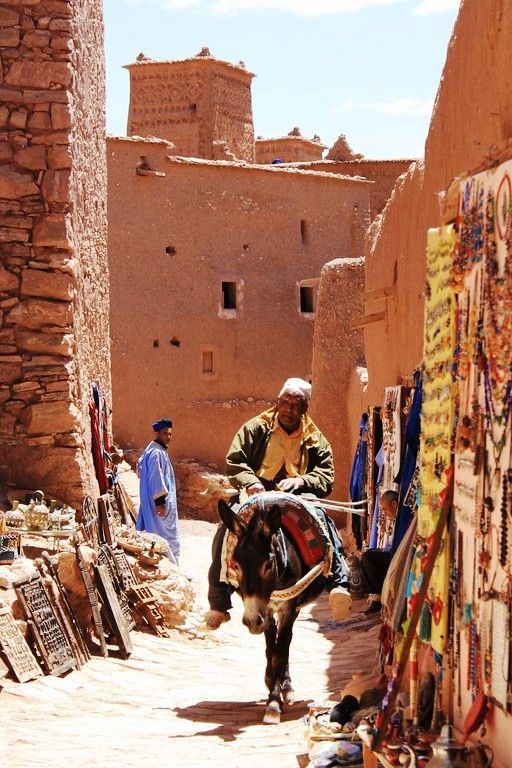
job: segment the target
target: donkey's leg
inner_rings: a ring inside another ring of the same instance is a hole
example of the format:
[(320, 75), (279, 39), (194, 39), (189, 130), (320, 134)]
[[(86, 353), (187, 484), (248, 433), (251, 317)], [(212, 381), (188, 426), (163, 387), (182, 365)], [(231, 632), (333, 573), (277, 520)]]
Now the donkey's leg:
[[(297, 617), (299, 612), (298, 610), (294, 610), (294, 617), (291, 622), (289, 630), (289, 642), (283, 650), (284, 657), (283, 661), (284, 665), (281, 680), (281, 691), (283, 702), (289, 705), (294, 703), (295, 697), (290, 675), (289, 670), (289, 652), (292, 636), (293, 626), (294, 622)], [(278, 627), (278, 635), (280, 635), (280, 631)]]
[(265, 683), (270, 692), (273, 686), (272, 658), (277, 636), (277, 626), (273, 616), (265, 630), (266, 652), (266, 661), (267, 661), (265, 673)]
[(270, 724), (279, 724), (282, 707), (279, 680), (276, 684), (275, 669), (275, 654), (277, 634), (277, 626), (273, 617), (265, 630), (266, 650), (266, 656), (267, 662), (265, 676), (265, 683), (269, 691), (263, 722)]
[(282, 709), (281, 686), (283, 682), (283, 678), (288, 665), (289, 646), (291, 641), (293, 624), (298, 614), (297, 609), (293, 608), (285, 613), (280, 615), (277, 638), (271, 651), (271, 683), (272, 687), (269, 686), (269, 694), (264, 718), (264, 722), (269, 723), (279, 723)]
[(281, 691), (283, 703), (289, 705), (294, 703), (295, 699), (295, 695), (290, 676), (289, 669), (289, 665), (288, 662), (284, 671), (281, 683)]

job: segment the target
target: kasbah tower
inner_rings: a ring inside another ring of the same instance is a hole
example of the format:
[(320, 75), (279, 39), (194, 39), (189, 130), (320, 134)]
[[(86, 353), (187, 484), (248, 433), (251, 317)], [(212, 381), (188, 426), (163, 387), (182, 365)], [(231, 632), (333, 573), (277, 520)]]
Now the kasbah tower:
[[(199, 54), (183, 61), (154, 61), (141, 54), (127, 68), (131, 79), (127, 137), (107, 137), (109, 249), (111, 281), (111, 337), (114, 435), (122, 445), (139, 449), (148, 441), (148, 427), (156, 414), (170, 414), (174, 420), (173, 460), (189, 458), (213, 462), (220, 470), (231, 438), (242, 422), (273, 404), (282, 382), (290, 376), (313, 377), (313, 335), (319, 312), (338, 316), (340, 307), (319, 307), (319, 288), (322, 266), (333, 261), (339, 280), (346, 282), (346, 306), (341, 309), (348, 317), (358, 313), (364, 286), (364, 234), (371, 220), (383, 209), (398, 176), (405, 172), (412, 160), (368, 160), (353, 153), (342, 135), (323, 160), (324, 146), (318, 136), (307, 140), (296, 127), (282, 138), (254, 138), (251, 92), (252, 75), (241, 61), (236, 65), (215, 59), (205, 47)], [(349, 387), (363, 358), (362, 330), (348, 328), (344, 364), (336, 373), (341, 386)], [(335, 445), (335, 457), (342, 473), (348, 460)], [(342, 411), (337, 429), (344, 431)]]

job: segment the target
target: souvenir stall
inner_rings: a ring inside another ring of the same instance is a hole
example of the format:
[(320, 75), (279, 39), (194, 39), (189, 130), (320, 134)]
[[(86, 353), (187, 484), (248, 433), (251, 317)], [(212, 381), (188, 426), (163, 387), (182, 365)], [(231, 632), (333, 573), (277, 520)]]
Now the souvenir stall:
[(106, 656), (113, 653), (126, 659), (133, 649), (129, 631), (136, 626), (162, 636), (168, 636), (168, 629), (182, 623), (193, 600), (193, 588), (170, 557), (168, 543), (156, 534), (136, 531), (132, 505), (119, 478), (123, 453), (113, 449), (108, 442), (106, 408), (98, 386), (94, 386), (91, 405), (92, 447), (99, 486), (105, 491), (95, 500), (86, 495), (81, 510), (76, 510), (55, 499), (49, 499), (43, 491), (9, 490), (6, 495), (11, 507), (0, 511), (0, 679), (9, 674), (19, 682), (25, 682), (43, 674), (62, 675), (85, 664), (91, 655)]
[(459, 237), (453, 260), (453, 282), (457, 297), (454, 379), (458, 410), (454, 440), (453, 538), (450, 600), (451, 624), (449, 654), (453, 691), (450, 714), (456, 726), (467, 735), (485, 727), (485, 741), (494, 749), (496, 766), (510, 765), (510, 751), (507, 735), (512, 732), (512, 681), (510, 656), (512, 601), (512, 571), (511, 567), (512, 523), (511, 413), (512, 399), (512, 196), (511, 192), (512, 160), (496, 168), (470, 177), (459, 183)]
[[(497, 167), (453, 182), (448, 191), (447, 224), (428, 233), (426, 276), (423, 388), (417, 505), (418, 526), (407, 584), (407, 617), (401, 626), (403, 635), (396, 646), (388, 689), (374, 723), (368, 727), (368, 741), (379, 761), (386, 766), (394, 749), (413, 765), (509, 768), (510, 764), (509, 737), (512, 730), (512, 579), (511, 558), (512, 520), (511, 411), (512, 405), (512, 160)], [(432, 654), (434, 703), (426, 728), (432, 733), (421, 736), (415, 726), (419, 722), (418, 647)], [(392, 727), (399, 691), (410, 690), (408, 721), (398, 729)], [(406, 671), (410, 671), (410, 687), (403, 684)]]

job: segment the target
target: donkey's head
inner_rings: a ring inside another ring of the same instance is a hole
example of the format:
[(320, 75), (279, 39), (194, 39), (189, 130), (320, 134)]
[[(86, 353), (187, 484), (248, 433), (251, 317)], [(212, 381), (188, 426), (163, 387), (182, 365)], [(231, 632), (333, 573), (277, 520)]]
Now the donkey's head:
[(279, 549), (275, 535), (281, 525), (281, 510), (275, 503), (267, 510), (256, 510), (249, 522), (244, 521), (221, 499), (219, 503), (219, 514), (226, 527), (238, 538), (234, 551), (231, 566), (236, 573), (239, 585), (238, 591), (244, 603), (244, 611), (243, 622), (253, 634), (260, 634), (266, 627), (271, 614), (269, 603), (271, 595), (277, 584), (278, 574), (278, 561)]

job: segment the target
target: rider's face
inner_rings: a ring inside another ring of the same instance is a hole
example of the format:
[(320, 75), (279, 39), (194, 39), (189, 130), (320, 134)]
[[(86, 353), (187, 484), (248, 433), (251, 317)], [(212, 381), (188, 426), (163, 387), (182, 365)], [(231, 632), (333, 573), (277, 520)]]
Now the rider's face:
[(288, 393), (284, 393), (277, 401), (277, 413), (279, 424), (286, 432), (291, 433), (298, 429), (302, 415), (307, 411), (307, 404), (305, 400), (302, 396)]

